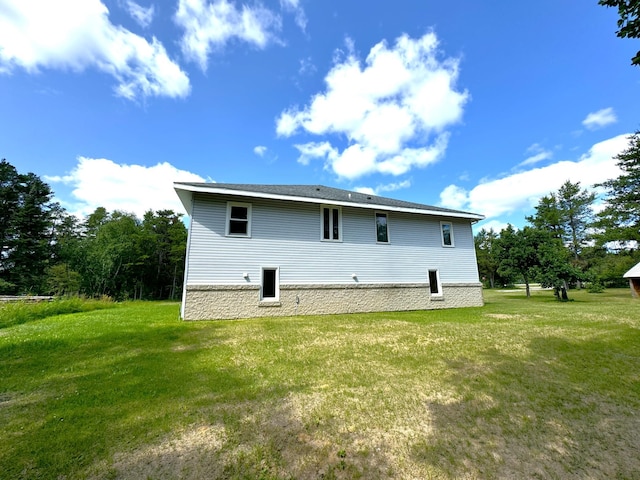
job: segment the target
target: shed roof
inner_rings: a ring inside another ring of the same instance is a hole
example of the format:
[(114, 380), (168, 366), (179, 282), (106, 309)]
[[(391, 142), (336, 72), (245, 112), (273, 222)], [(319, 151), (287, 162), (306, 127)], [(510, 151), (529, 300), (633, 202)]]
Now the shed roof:
[(338, 205), (425, 214), (469, 219), (475, 221), (483, 220), (484, 216), (479, 214), (433, 206), (351, 191), (320, 185), (287, 185), (253, 184), (205, 183), (197, 183), (177, 182), (173, 185), (190, 215), (190, 195), (184, 195), (188, 192), (194, 192), (214, 194), (222, 194), (234, 196), (276, 199), (320, 204), (325, 203)]
[(623, 278), (640, 278), (640, 263), (638, 263), (623, 275)]

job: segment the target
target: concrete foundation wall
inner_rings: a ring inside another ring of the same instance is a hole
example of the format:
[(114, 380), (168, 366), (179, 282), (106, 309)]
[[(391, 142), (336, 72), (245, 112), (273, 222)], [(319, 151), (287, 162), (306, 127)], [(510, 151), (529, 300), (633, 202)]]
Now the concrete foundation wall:
[(483, 306), (482, 284), (446, 284), (442, 285), (443, 295), (432, 297), (427, 284), (401, 284), (309, 285), (280, 285), (279, 301), (259, 301), (259, 287), (251, 285), (234, 286), (218, 285), (205, 285), (187, 286), (183, 309), (185, 320), (226, 319), (274, 316), (283, 316), (417, 310)]

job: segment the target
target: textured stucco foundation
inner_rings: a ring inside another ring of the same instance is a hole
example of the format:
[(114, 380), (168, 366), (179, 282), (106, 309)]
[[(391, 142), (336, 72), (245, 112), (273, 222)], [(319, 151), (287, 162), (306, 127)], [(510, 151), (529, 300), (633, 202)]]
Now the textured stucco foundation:
[(479, 282), (470, 284), (442, 284), (442, 296), (431, 296), (428, 284), (362, 284), (340, 285), (280, 285), (279, 302), (260, 302), (259, 297), (259, 287), (250, 285), (232, 286), (197, 285), (187, 286), (183, 309), (185, 320), (223, 319), (275, 316), (283, 316), (391, 311), (421, 310), (478, 306), (483, 306), (482, 286)]

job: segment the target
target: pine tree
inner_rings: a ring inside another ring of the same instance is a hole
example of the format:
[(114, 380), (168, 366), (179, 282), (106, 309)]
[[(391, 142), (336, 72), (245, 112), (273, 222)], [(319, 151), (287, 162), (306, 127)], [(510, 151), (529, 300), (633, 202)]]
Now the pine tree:
[(599, 230), (598, 239), (600, 243), (615, 242), (625, 245), (632, 241), (640, 242), (640, 130), (629, 137), (629, 147), (615, 157), (618, 167), (624, 172), (617, 178), (595, 185), (606, 189), (605, 208), (598, 215), (598, 219), (595, 225)]

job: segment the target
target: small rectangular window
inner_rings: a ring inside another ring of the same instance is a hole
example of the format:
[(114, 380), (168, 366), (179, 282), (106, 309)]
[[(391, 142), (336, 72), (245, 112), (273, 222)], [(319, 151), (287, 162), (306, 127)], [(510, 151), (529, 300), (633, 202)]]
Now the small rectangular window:
[(388, 229), (387, 214), (383, 213), (376, 212), (375, 214), (376, 234), (376, 238), (377, 242), (384, 243), (389, 243)]
[(341, 231), (342, 227), (341, 222), (341, 207), (333, 207), (323, 206), (321, 209), (322, 233), (322, 239), (329, 241), (341, 241)]
[(442, 241), (442, 246), (449, 246), (453, 247), (454, 245), (453, 231), (451, 222), (440, 222), (441, 227)]
[(261, 294), (261, 300), (272, 301), (277, 301), (279, 298), (279, 269), (276, 267), (263, 267), (262, 271)]
[(441, 295), (441, 290), (438, 270), (428, 270), (429, 277), (430, 294), (434, 295)]
[(240, 236), (249, 237), (251, 234), (250, 230), (251, 220), (251, 204), (229, 202), (227, 205), (227, 222), (226, 235), (231, 236)]

